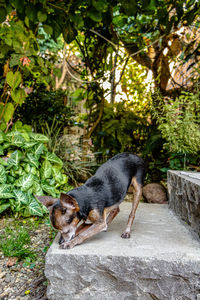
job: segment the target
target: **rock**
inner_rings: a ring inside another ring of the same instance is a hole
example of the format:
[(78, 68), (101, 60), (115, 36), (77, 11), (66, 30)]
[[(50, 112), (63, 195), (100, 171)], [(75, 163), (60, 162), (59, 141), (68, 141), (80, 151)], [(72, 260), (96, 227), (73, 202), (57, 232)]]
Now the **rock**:
[(8, 283), (10, 283), (11, 282), (13, 278), (10, 274), (6, 274), (5, 278), (5, 282)]
[(144, 186), (143, 189), (142, 193), (145, 201), (149, 203), (155, 203), (162, 204), (167, 203), (167, 191), (164, 187), (164, 186), (158, 183), (151, 183)]
[(45, 274), (49, 282), (47, 295), (48, 299), (55, 300), (126, 300), (150, 300), (154, 299), (171, 300), (179, 299), (196, 300), (196, 297), (200, 290), (200, 253), (198, 240), (191, 236), (190, 232), (187, 227), (183, 226), (169, 210), (167, 205), (152, 204), (140, 203), (136, 215), (130, 239), (125, 240), (120, 237), (126, 223), (131, 207), (131, 203), (124, 202), (120, 207), (120, 212), (109, 227), (107, 232), (102, 232), (92, 238), (84, 243), (72, 249), (59, 249), (58, 241), (59, 235), (55, 239), (46, 256)]
[(180, 218), (190, 225), (192, 230), (200, 236), (200, 179), (199, 172), (192, 172), (172, 171), (168, 171), (168, 182), (169, 204), (169, 208), (173, 210), (176, 214)]
[(4, 272), (0, 271), (0, 279), (4, 278), (6, 274), (6, 272)]

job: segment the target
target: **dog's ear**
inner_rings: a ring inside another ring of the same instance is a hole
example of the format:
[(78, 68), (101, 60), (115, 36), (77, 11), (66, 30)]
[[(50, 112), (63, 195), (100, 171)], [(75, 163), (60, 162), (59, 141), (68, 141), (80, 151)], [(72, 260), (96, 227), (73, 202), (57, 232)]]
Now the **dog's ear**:
[(35, 195), (36, 198), (44, 205), (48, 208), (50, 208), (50, 206), (52, 206), (55, 202), (59, 200), (59, 199), (51, 197), (52, 196), (39, 196)]
[(60, 202), (62, 207), (65, 208), (70, 208), (76, 211), (77, 213), (80, 209), (79, 206), (77, 202), (74, 198), (69, 195), (62, 193), (61, 192), (60, 198)]

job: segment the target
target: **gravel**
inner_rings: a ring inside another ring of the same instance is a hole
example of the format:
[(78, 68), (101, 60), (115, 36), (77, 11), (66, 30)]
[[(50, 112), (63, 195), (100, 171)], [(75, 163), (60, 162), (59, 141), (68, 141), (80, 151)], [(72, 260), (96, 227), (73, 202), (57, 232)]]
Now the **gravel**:
[[(47, 300), (46, 293), (47, 284), (47, 280), (44, 275), (45, 254), (47, 250), (50, 245), (52, 238), (52, 232), (47, 224), (39, 224), (37, 229), (31, 228), (29, 229), (28, 224), (26, 227), (29, 232), (31, 240), (30, 247), (38, 254), (34, 262), (21, 261), (17, 261), (17, 258), (5, 257), (1, 251), (0, 254), (0, 300), (27, 300), (32, 299), (39, 300)], [(0, 234), (2, 234), (4, 226), (8, 226), (14, 227), (14, 219), (10, 219), (2, 218), (0, 221)]]

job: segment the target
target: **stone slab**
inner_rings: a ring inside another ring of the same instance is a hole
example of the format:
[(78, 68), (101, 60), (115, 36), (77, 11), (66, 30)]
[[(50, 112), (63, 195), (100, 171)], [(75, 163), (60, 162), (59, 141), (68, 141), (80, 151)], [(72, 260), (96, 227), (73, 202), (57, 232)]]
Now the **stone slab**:
[(107, 232), (100, 233), (84, 243), (72, 249), (59, 249), (58, 244), (59, 234), (55, 239), (46, 256), (45, 274), (49, 281), (48, 290), (48, 298), (52, 300), (71, 300), (75, 299), (88, 300), (98, 299), (101, 300), (107, 299), (112, 300), (116, 299), (137, 300), (164, 300), (189, 299), (196, 300), (200, 293), (200, 245), (199, 241), (193, 237), (187, 227), (183, 226), (169, 209), (167, 205), (140, 203), (133, 226), (131, 238), (126, 240), (119, 237), (126, 225), (127, 220), (132, 204), (123, 202), (120, 207), (121, 211), (109, 227)]
[(169, 208), (173, 210), (176, 214), (178, 216), (189, 225), (190, 225), (192, 230), (200, 236), (200, 173), (198, 172), (168, 171), (168, 182), (169, 204)]

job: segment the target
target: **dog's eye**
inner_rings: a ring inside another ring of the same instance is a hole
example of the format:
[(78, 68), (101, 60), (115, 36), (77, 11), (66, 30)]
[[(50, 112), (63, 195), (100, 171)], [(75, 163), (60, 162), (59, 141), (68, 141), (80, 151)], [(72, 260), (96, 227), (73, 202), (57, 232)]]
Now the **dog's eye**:
[(66, 213), (66, 209), (62, 209), (61, 211), (63, 215), (64, 214)]

